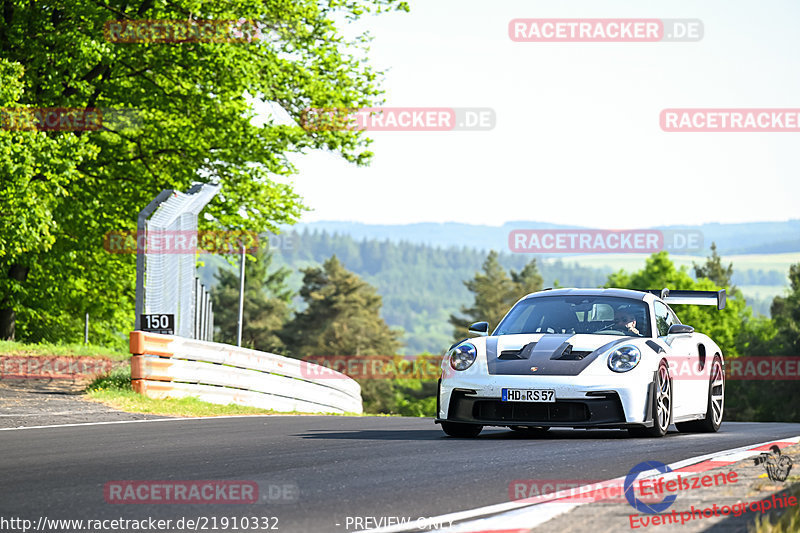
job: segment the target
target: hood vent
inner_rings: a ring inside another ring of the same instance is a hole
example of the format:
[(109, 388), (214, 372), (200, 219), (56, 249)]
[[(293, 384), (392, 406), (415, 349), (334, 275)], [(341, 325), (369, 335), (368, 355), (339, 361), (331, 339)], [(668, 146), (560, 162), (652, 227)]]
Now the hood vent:
[(498, 357), (498, 359), (528, 359), (531, 355), (531, 351), (536, 344), (535, 342), (530, 342), (518, 350), (503, 350)]
[(565, 348), (561, 355), (555, 358), (561, 360), (581, 360), (592, 353), (592, 351), (586, 351), (572, 350), (572, 345), (568, 344)]
[[(554, 350), (550, 358), (560, 360), (581, 360), (592, 353), (592, 351), (586, 351), (572, 350), (572, 346), (568, 342), (564, 342)], [(529, 359), (537, 343), (532, 342), (518, 349), (510, 349), (501, 351), (498, 357), (501, 360), (524, 360)]]
[(532, 350), (535, 346), (537, 342), (532, 342), (516, 350), (503, 350), (499, 355), (498, 359), (505, 360), (509, 360), (528, 359)]

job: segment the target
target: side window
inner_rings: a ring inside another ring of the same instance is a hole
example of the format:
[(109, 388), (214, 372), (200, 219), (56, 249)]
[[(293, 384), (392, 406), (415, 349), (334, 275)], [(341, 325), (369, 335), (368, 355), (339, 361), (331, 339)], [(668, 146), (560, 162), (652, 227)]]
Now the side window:
[(668, 306), (667, 307), (668, 311), (672, 321), (670, 324), (682, 324), (682, 323), (672, 309)]
[(666, 305), (659, 301), (656, 301), (654, 309), (656, 317), (658, 336), (666, 336), (671, 325), (675, 323), (673, 316), (670, 312)]

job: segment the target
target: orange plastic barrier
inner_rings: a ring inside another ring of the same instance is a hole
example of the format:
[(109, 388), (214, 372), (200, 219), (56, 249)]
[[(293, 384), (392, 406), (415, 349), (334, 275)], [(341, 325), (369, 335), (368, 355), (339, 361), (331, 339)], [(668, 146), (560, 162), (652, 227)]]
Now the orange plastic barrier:
[(138, 331), (133, 331), (130, 335), (130, 350), (131, 354), (142, 355), (142, 354), (157, 355), (163, 357), (172, 357), (175, 353), (169, 349), (169, 345), (173, 342), (172, 338), (168, 336)]

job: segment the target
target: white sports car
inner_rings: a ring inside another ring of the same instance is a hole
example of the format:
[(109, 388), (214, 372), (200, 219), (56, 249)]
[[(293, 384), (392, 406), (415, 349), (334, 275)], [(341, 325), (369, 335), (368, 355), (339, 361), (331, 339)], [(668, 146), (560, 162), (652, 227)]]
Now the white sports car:
[(456, 343), (444, 357), (438, 395), (436, 423), (440, 423), (445, 433), (455, 437), (476, 437), (484, 426), (504, 426), (534, 435), (553, 427), (626, 429), (635, 436), (663, 437), (672, 422), (681, 432), (716, 432), (722, 423), (724, 400), (724, 359), (721, 349), (710, 338), (681, 323), (668, 304), (716, 305), (719, 310), (725, 308), (725, 291), (638, 291), (623, 289), (558, 289), (536, 292), (521, 299), (508, 312), (490, 336), (487, 322), (473, 323), (468, 330), (477, 337)]

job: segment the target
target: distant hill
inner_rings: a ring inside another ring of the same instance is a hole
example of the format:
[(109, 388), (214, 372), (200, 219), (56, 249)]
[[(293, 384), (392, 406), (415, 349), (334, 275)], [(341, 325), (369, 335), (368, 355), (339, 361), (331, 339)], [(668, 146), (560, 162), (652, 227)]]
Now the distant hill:
[[(483, 250), (494, 250), (510, 252), (507, 245), (509, 232), (516, 229), (571, 229), (580, 227), (552, 224), (533, 221), (512, 221), (499, 226), (473, 225), (458, 223), (421, 223), (398, 225), (380, 225), (335, 221), (319, 221), (321, 222), (302, 223), (292, 227), (295, 231), (314, 230), (349, 236), (357, 240), (365, 239), (388, 240), (395, 242), (405, 242), (443, 247), (467, 247)], [(800, 219), (781, 222), (764, 222), (733, 224), (714, 223), (695, 226), (667, 226), (652, 228), (666, 230), (693, 230), (703, 232), (705, 249), (692, 255), (705, 256), (712, 242), (716, 242), (719, 253), (723, 255), (800, 252)]]
[(733, 247), (730, 253), (743, 255), (746, 254), (765, 254), (788, 253), (796, 252), (800, 250), (800, 237), (796, 237), (796, 238), (783, 241), (775, 241), (769, 242), (759, 245), (755, 245), (744, 248), (739, 248)]

